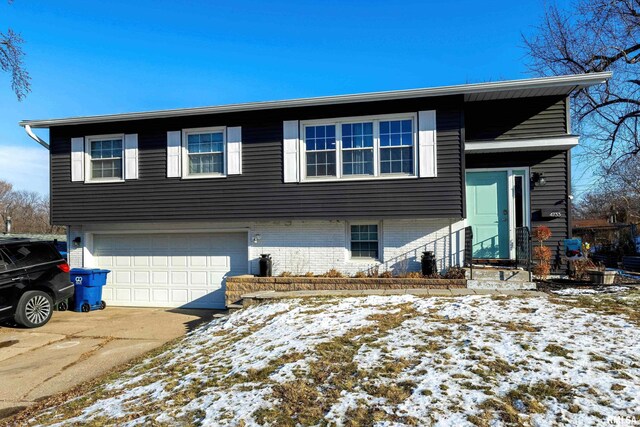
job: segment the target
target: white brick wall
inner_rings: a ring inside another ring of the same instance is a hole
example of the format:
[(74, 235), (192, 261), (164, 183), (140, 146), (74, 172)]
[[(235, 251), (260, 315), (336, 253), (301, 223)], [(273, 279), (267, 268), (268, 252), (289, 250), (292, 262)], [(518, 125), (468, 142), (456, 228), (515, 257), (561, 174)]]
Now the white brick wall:
[[(84, 266), (83, 261), (84, 238), (82, 230), (82, 227), (74, 226), (69, 226), (68, 229), (67, 243), (68, 247), (68, 261), (71, 268), (80, 268)], [(80, 236), (82, 240), (81, 246), (76, 247), (73, 240)]]
[[(399, 272), (419, 271), (422, 252), (426, 250), (433, 251), (436, 257), (438, 268), (444, 270), (452, 265), (462, 265), (455, 230), (461, 227), (449, 219), (412, 219), (408, 220), (386, 220), (381, 222), (382, 262), (350, 260), (348, 222), (342, 221), (294, 221), (282, 223), (254, 223), (251, 228), (251, 243), (249, 254), (252, 264), (252, 273), (258, 273), (258, 259), (262, 253), (271, 254), (274, 264), (274, 274), (288, 271), (298, 275), (309, 271), (320, 275), (333, 267), (348, 274), (366, 270), (378, 264), (380, 271), (389, 270)], [(252, 239), (259, 234), (261, 238), (257, 244)]]
[[(299, 275), (310, 271), (318, 275), (334, 268), (349, 274), (366, 270), (377, 265), (380, 271), (390, 270), (397, 272), (419, 271), (422, 252), (428, 250), (435, 253), (439, 270), (444, 270), (452, 265), (461, 265), (463, 260), (464, 240), (464, 222), (446, 219), (406, 219), (402, 220), (385, 220), (380, 222), (381, 256), (382, 262), (355, 260), (350, 260), (348, 222), (340, 220), (255, 222), (249, 223), (161, 223), (94, 225), (69, 227), (69, 262), (72, 267), (93, 267), (89, 251), (83, 253), (85, 243), (90, 242), (92, 233), (120, 231), (142, 233), (146, 230), (168, 230), (211, 231), (222, 230), (247, 231), (249, 243), (248, 252), (251, 273), (257, 274), (259, 254), (266, 253), (271, 254), (275, 274), (288, 271)], [(82, 240), (82, 246), (74, 248), (73, 239), (79, 236)], [(259, 234), (259, 240), (254, 241)]]

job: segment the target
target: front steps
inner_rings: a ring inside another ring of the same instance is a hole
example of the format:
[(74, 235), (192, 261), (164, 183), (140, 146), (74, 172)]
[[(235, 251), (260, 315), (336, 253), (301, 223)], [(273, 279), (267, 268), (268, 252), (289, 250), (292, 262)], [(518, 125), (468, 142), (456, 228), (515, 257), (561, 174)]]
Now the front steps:
[(527, 271), (518, 269), (510, 268), (475, 266), (466, 269), (467, 283), (467, 288), (472, 289), (495, 290), (533, 290), (537, 289), (536, 283), (531, 280), (531, 274)]

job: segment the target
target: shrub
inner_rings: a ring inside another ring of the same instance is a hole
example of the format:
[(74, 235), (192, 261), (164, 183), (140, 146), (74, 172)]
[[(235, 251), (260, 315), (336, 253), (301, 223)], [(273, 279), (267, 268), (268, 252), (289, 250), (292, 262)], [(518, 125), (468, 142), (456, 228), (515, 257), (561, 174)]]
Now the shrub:
[(537, 246), (533, 247), (533, 258), (539, 260), (550, 260), (552, 255), (551, 253), (551, 249), (549, 247), (543, 246)]
[(543, 242), (549, 239), (552, 235), (552, 233), (549, 227), (545, 226), (539, 226), (534, 229), (534, 230), (532, 234), (534, 238), (535, 239), (539, 242)]
[(403, 276), (407, 278), (418, 279), (423, 277), (421, 273), (419, 272), (409, 272)]
[(293, 276), (292, 272), (288, 271), (285, 271), (281, 272), (279, 276), (282, 277), (293, 277)]
[(552, 233), (549, 227), (545, 226), (539, 226), (534, 229), (532, 236), (539, 242), (539, 246), (533, 247), (533, 257), (538, 260), (538, 264), (534, 266), (533, 273), (543, 279), (549, 275), (551, 269), (550, 264), (552, 254), (550, 249), (544, 246), (544, 242), (551, 237)]
[(314, 277), (314, 273), (312, 272), (306, 272), (304, 275), (304, 277)]
[(339, 278), (344, 277), (344, 274), (334, 268), (332, 268), (322, 275), (324, 277), (335, 278)]
[(353, 277), (356, 278), (366, 278), (367, 276), (367, 274), (363, 271), (359, 271), (355, 273)]
[(393, 277), (393, 273), (392, 275), (391, 271), (385, 271), (378, 276), (381, 278), (391, 278)]
[(444, 279), (465, 279), (466, 277), (465, 273), (465, 269), (460, 267), (450, 267), (445, 273), (443, 276)]
[(379, 268), (377, 265), (370, 268), (367, 275), (371, 278), (375, 278), (379, 277)]

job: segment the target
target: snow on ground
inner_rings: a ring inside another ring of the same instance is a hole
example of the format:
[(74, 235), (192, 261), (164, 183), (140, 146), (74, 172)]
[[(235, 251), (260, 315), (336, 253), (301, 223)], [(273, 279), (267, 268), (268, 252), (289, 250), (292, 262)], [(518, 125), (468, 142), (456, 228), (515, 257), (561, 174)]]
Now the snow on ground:
[(593, 294), (610, 293), (615, 293), (627, 291), (631, 288), (623, 286), (606, 286), (608, 287), (590, 288), (567, 288), (556, 290), (550, 291), (555, 294), (564, 296), (585, 295)]
[(390, 426), (413, 425), (461, 426), (472, 425), (593, 426), (617, 422), (611, 425), (631, 425), (640, 418), (640, 326), (622, 310), (617, 314), (604, 314), (597, 305), (581, 305), (571, 298), (470, 296), (463, 297), (423, 298), (406, 295), (329, 299), (288, 300), (256, 306), (214, 321), (192, 332), (183, 341), (82, 396), (36, 415), (29, 423), (44, 425), (217, 425), (242, 426), (265, 425), (369, 425)]

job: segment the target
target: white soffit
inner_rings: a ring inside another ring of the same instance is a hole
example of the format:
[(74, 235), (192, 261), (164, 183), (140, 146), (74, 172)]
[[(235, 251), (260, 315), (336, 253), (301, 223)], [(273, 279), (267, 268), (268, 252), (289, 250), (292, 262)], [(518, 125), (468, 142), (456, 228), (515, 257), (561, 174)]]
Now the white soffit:
[(465, 153), (481, 153), (504, 152), (527, 151), (566, 150), (578, 145), (579, 141), (579, 137), (574, 135), (569, 135), (565, 137), (529, 139), (502, 140), (490, 141), (465, 141)]

